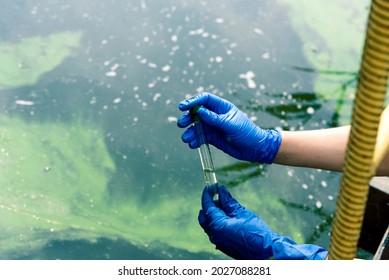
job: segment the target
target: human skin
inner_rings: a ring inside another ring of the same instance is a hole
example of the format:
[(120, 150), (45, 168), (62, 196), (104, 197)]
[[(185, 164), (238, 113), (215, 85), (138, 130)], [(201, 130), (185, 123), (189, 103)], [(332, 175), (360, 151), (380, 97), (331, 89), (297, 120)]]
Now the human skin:
[[(341, 172), (345, 156), (350, 130), (350, 126), (343, 126), (341, 127), (317, 130), (297, 131), (282, 131), (282, 140), (280, 148), (274, 160), (274, 163), (278, 164), (294, 166), (307, 167), (333, 171)], [(387, 153), (383, 160), (376, 170), (376, 176), (389, 176), (389, 153)]]

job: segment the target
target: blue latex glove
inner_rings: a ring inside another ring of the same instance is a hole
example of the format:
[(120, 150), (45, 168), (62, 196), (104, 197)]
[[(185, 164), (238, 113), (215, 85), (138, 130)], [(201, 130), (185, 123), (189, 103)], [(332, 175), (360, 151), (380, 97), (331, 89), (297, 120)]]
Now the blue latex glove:
[(209, 188), (205, 188), (202, 195), (202, 209), (199, 214), (198, 219), (201, 226), (208, 235), (212, 243), (216, 245), (216, 249), (235, 259), (256, 260), (262, 260), (271, 258), (287, 260), (302, 260), (306, 259), (313, 260), (325, 260), (328, 253), (325, 249), (315, 245), (307, 244), (300, 245), (287, 237), (278, 235), (277, 233), (272, 232), (269, 228), (257, 215), (241, 206), (237, 200), (233, 198), (225, 187), (221, 186), (219, 189), (219, 200), (220, 208), (216, 206), (208, 189)]
[[(266, 163), (272, 163), (279, 149), (282, 140), (280, 131), (274, 130), (266, 130), (261, 128), (256, 125), (242, 112), (232, 103), (209, 93), (203, 92), (187, 100), (182, 101), (179, 105), (179, 109), (185, 113), (178, 119), (177, 124), (179, 127), (184, 128), (188, 126), (193, 122), (188, 110), (198, 105), (202, 106), (196, 113), (203, 125), (206, 138), (209, 143), (233, 157), (237, 159), (253, 162)], [(198, 148), (201, 144), (196, 134), (194, 127), (189, 127), (182, 135), (183, 142), (188, 143), (190, 148)]]

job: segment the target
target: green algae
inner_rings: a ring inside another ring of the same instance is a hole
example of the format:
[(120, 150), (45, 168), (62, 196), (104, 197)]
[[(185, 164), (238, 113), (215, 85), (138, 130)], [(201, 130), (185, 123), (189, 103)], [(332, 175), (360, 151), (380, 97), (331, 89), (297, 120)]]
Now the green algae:
[[(71, 126), (58, 123), (27, 123), (18, 119), (1, 116), (0, 121), (1, 125), (0, 132), (0, 163), (2, 170), (0, 178), (1, 187), (0, 192), (0, 209), (1, 213), (0, 228), (7, 228), (8, 235), (1, 237), (2, 250), (23, 244), (23, 239), (30, 239), (37, 232), (43, 231), (52, 232), (61, 231), (70, 227), (77, 228), (89, 228), (88, 223), (81, 222), (76, 212), (80, 198), (89, 198), (89, 206), (93, 205), (91, 200), (99, 198), (104, 194), (107, 181), (114, 168), (99, 131), (94, 129), (86, 129), (80, 125)], [(6, 236), (12, 239), (16, 237), (19, 243), (9, 242)], [(34, 242), (28, 244), (33, 247)]]
[(35, 84), (43, 74), (51, 71), (61, 64), (65, 59), (73, 54), (74, 49), (80, 47), (82, 32), (69, 32), (55, 33), (48, 36), (40, 36), (24, 38), (17, 42), (0, 42), (0, 90), (3, 89)]
[(191, 203), (189, 207), (186, 198), (174, 197), (174, 204), (169, 200), (156, 200), (151, 204), (142, 204), (136, 193), (124, 203), (113, 204), (107, 197), (107, 186), (112, 175), (115, 171), (115, 167), (105, 145), (102, 131), (97, 128), (90, 128), (90, 124), (41, 123), (25, 122), (19, 119), (2, 116), (0, 120), (0, 165), (2, 169), (0, 181), (0, 227), (3, 233), (0, 242), (0, 254), (3, 258), (18, 250), (28, 251), (37, 250), (52, 240), (75, 240), (79, 239), (94, 240), (101, 237), (125, 239), (140, 247), (151, 247), (156, 244), (185, 249), (191, 252), (214, 251), (207, 238), (197, 223), (198, 203)]
[(352, 103), (355, 95), (357, 76), (359, 69), (365, 36), (365, 30), (367, 22), (368, 12), (370, 2), (354, 0), (350, 2), (345, 3), (338, 1), (324, 1), (316, 0), (307, 2), (300, 0), (294, 1), (280, 0), (280, 3), (287, 6), (289, 11), (289, 20), (294, 30), (301, 37), (303, 52), (310, 65), (299, 65), (303, 71), (308, 70), (316, 74), (314, 81), (314, 91), (322, 95), (324, 101), (332, 102), (338, 118), (334, 125), (342, 125), (349, 124), (350, 120)]
[[(154, 197), (151, 203), (144, 203), (136, 192), (123, 203), (110, 200), (107, 191), (107, 187), (116, 167), (107, 149), (102, 130), (90, 124), (78, 123), (27, 122), (16, 118), (0, 116), (0, 164), (2, 171), (0, 178), (0, 227), (3, 236), (0, 240), (0, 258), (10, 258), (19, 251), (28, 254), (39, 250), (53, 240), (87, 240), (92, 241), (105, 238), (126, 240), (135, 246), (148, 250), (161, 251), (165, 248), (175, 248), (194, 253), (207, 253), (218, 258), (226, 258), (221, 252), (216, 251), (197, 222), (201, 190), (189, 191), (186, 197), (174, 194), (169, 198)], [(287, 210), (271, 193), (263, 193), (259, 196), (248, 194), (244, 185), (235, 191), (238, 199), (242, 199), (242, 204), (258, 205), (258, 209), (251, 209), (259, 212), (274, 230), (278, 230), (280, 225), (278, 220), (273, 221), (271, 217), (283, 217), (292, 219)], [(298, 241), (302, 241), (300, 229), (294, 225), (283, 226), (283, 232), (289, 234)], [(18, 253), (19, 258), (24, 253)]]

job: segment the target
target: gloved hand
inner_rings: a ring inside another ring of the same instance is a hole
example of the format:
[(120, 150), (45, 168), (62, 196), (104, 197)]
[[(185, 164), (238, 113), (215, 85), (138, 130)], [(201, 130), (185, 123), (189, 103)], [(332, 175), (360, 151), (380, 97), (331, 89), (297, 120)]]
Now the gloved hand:
[(208, 189), (209, 188), (205, 188), (202, 195), (202, 209), (199, 213), (198, 219), (201, 226), (208, 235), (212, 243), (216, 245), (216, 249), (220, 250), (227, 255), (235, 259), (260, 260), (272, 258), (287, 260), (302, 260), (306, 259), (313, 260), (325, 260), (328, 253), (325, 249), (315, 245), (307, 244), (300, 245), (287, 237), (278, 235), (277, 233), (272, 232), (269, 228), (257, 215), (241, 206), (237, 200), (233, 198), (225, 187), (221, 186), (219, 189), (219, 200), (220, 208), (216, 206)]
[[(202, 106), (196, 113), (203, 125), (205, 134), (208, 142), (219, 149), (238, 159), (252, 162), (267, 163), (272, 163), (279, 149), (282, 140), (280, 131), (274, 130), (264, 130), (256, 125), (242, 112), (232, 103), (209, 93), (203, 92), (187, 100), (182, 101), (179, 105), (179, 109), (186, 112), (177, 120), (177, 125), (182, 128), (189, 126), (193, 122), (188, 110), (198, 105)], [(197, 148), (201, 145), (194, 127), (189, 127), (182, 135), (183, 142), (188, 143), (190, 148)]]

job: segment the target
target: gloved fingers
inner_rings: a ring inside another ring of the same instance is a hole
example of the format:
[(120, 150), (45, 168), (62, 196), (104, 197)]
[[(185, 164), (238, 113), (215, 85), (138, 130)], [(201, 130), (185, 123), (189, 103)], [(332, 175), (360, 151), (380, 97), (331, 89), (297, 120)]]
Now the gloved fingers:
[[(219, 115), (203, 107), (200, 107), (196, 112), (196, 114), (202, 122), (211, 126), (216, 126), (220, 123), (219, 116)], [(193, 122), (193, 118), (190, 113), (189, 111), (185, 111), (183, 115), (177, 120), (177, 126), (181, 128), (184, 128), (190, 126)]]
[(219, 198), (220, 208), (224, 211), (227, 216), (231, 217), (235, 217), (241, 214), (241, 212), (246, 209), (234, 198), (232, 196), (228, 190), (223, 186), (219, 186)]
[(181, 138), (183, 142), (188, 144), (190, 148), (195, 149), (199, 147), (200, 146), (200, 142), (197, 140), (194, 127), (190, 127), (182, 134)]
[(198, 94), (187, 100), (183, 100), (179, 105), (179, 109), (182, 111), (190, 110), (196, 106), (202, 106), (207, 108), (217, 113), (223, 113), (228, 111), (231, 106), (234, 106), (230, 102), (210, 93), (206, 92), (203, 92)]
[(189, 99), (184, 100), (179, 103), (179, 106), (178, 106), (181, 111), (184, 111), (189, 110), (197, 106), (203, 106), (206, 104), (207, 104), (209, 94), (205, 92), (204, 92), (197, 94)]
[(200, 210), (198, 216), (198, 221), (200, 225), (204, 228), (203, 225), (207, 219), (207, 218), (203, 210)]
[(184, 128), (188, 126), (192, 123), (192, 118), (189, 112), (190, 111), (186, 111), (177, 121), (177, 126), (181, 128)]
[(213, 200), (213, 194), (211, 193), (211, 189), (207, 187), (205, 187), (202, 194), (202, 199), (201, 201), (202, 205), (202, 209), (207, 215), (209, 211), (214, 210), (211, 208), (218, 208)]
[(212, 127), (219, 128), (221, 124), (220, 117), (220, 115), (204, 107), (200, 107), (197, 111), (196, 113), (200, 120), (204, 123)]
[(200, 210), (198, 218), (199, 223), (206, 233), (211, 233), (220, 229), (225, 224), (223, 220), (229, 219), (226, 215), (220, 208), (216, 206), (215, 202), (213, 201), (212, 194), (210, 188), (205, 187), (202, 194), (202, 210)]
[(212, 208), (207, 211), (206, 213), (204, 210), (200, 210), (199, 213), (198, 217), (198, 221), (200, 225), (203, 229), (209, 236), (211, 238), (216, 235), (220, 233), (221, 231), (225, 226), (227, 222), (228, 217), (218, 208)]

